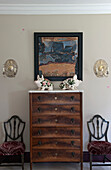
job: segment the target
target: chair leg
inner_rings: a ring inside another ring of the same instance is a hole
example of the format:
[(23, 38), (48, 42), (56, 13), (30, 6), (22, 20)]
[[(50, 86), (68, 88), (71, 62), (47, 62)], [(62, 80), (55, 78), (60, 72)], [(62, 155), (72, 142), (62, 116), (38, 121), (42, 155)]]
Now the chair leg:
[(106, 156), (104, 154), (103, 163), (105, 163)]
[(5, 156), (0, 156), (0, 166), (5, 159), (6, 159)]
[(22, 166), (22, 170), (24, 170), (24, 154), (22, 154), (21, 157)]
[(92, 170), (92, 154), (90, 152), (90, 170)]

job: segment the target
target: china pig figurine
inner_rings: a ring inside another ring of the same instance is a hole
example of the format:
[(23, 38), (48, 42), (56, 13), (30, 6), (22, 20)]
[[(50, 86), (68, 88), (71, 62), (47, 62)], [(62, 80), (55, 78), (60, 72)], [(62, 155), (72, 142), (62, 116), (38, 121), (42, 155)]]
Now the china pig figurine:
[(35, 82), (36, 86), (37, 84), (38, 90), (43, 90), (41, 91), (48, 90), (50, 90), (48, 91), (53, 90), (53, 85), (47, 78), (46, 80), (42, 74), (41, 78), (38, 74), (37, 76), (37, 80)]
[(73, 78), (69, 78), (63, 81), (59, 86), (61, 89), (66, 90), (77, 90), (77, 86), (79, 86), (79, 85), (82, 81), (77, 79), (77, 75), (74, 75)]

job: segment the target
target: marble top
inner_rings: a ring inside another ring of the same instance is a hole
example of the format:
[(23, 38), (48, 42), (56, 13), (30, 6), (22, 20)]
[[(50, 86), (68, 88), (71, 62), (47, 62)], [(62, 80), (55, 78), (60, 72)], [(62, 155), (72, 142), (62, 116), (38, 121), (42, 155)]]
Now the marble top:
[(53, 90), (49, 91), (47, 90), (43, 91), (39, 90), (30, 90), (27, 92), (32, 93), (56, 93), (54, 92), (60, 93), (64, 93), (77, 92), (83, 92), (83, 90)]

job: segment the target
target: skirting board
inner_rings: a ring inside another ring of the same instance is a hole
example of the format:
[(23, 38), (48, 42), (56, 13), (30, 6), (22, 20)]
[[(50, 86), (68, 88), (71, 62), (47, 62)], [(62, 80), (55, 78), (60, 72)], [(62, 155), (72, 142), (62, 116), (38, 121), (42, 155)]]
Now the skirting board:
[[(2, 158), (5, 160), (2, 162), (7, 163), (17, 163), (21, 162), (21, 157), (17, 155), (18, 156), (5, 156), (5, 158), (3, 158), (3, 156), (0, 156), (0, 160), (2, 160)], [(86, 151), (84, 151), (83, 154), (83, 162), (89, 162), (89, 153)], [(93, 162), (102, 162), (103, 160), (103, 156), (94, 156), (93, 158)], [(25, 152), (24, 159), (25, 157), (25, 163), (29, 163), (30, 161), (30, 152)], [(111, 159), (111, 155), (108, 155), (108, 158)]]

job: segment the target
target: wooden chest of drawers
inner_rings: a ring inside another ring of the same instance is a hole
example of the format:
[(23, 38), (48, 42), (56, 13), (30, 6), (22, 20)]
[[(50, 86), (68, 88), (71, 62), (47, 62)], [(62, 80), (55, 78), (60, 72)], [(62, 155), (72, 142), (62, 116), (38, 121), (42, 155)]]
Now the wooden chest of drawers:
[(58, 91), (54, 92), (54, 91), (47, 92), (35, 91), (37, 92), (30, 91), (30, 146), (30, 169), (32, 169), (32, 163), (35, 162), (81, 162), (81, 170), (82, 170), (83, 157), (82, 154), (82, 92), (76, 91)]

